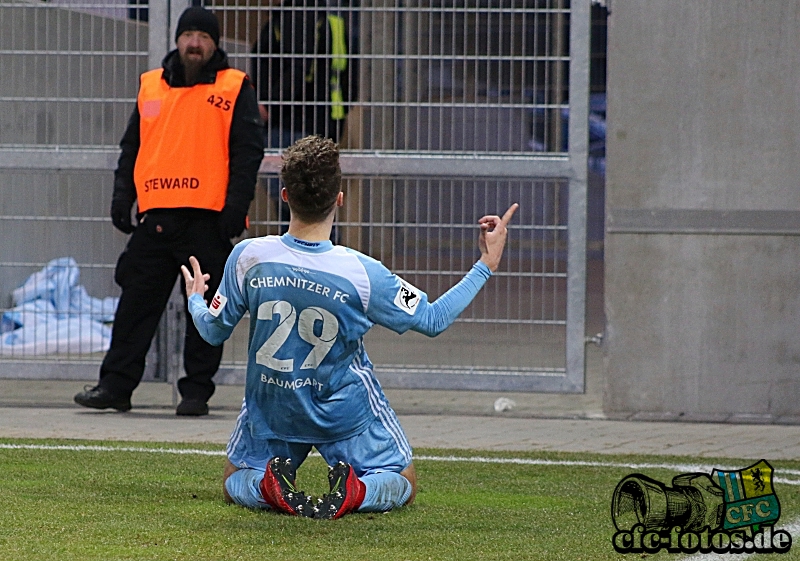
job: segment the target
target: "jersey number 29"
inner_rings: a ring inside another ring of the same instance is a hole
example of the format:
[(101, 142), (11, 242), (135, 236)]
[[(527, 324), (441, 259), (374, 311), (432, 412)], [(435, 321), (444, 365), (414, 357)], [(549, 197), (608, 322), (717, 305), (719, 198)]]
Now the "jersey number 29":
[[(316, 369), (328, 353), (334, 344), (338, 334), (338, 321), (334, 315), (323, 308), (314, 306), (303, 309), (300, 313), (298, 318), (295, 308), (287, 301), (268, 301), (259, 305), (257, 312), (257, 320), (273, 321), (274, 315), (278, 315), (278, 326), (256, 353), (256, 362), (274, 370), (285, 372), (290, 372), (294, 370), (294, 358), (280, 359), (274, 356), (287, 340), (296, 324), (299, 337), (304, 341), (312, 345), (312, 349), (302, 362), (300, 369)], [(321, 322), (320, 336), (315, 334), (314, 329), (316, 321)]]

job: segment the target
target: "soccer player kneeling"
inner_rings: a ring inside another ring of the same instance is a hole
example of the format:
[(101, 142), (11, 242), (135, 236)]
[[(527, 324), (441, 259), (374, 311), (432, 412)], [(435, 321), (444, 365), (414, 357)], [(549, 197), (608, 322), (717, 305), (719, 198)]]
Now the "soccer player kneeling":
[[(313, 136), (301, 139), (283, 152), (281, 197), (291, 210), (288, 233), (245, 240), (237, 244), (227, 261), (220, 287), (209, 306), (203, 299), (209, 277), (194, 256), (182, 267), (191, 315), (203, 339), (216, 346), (226, 340), (245, 313), (250, 312), (250, 338), (245, 394), (241, 410), (228, 444), (224, 480), (224, 500), (248, 507), (318, 518), (336, 519), (350, 512), (383, 512), (413, 502), (417, 488), (411, 447), (375, 376), (362, 339), (373, 324), (380, 324), (400, 334), (410, 329), (433, 337), (442, 332), (460, 315), (499, 266), (506, 240), (508, 224), (519, 205), (513, 204), (502, 217), (489, 215), (478, 220), (480, 258), (458, 283), (432, 303), (425, 293), (390, 272), (380, 261), (329, 241), (336, 210), (343, 205), (338, 147), (333, 141)], [(330, 492), (316, 500), (296, 488), (296, 471), (314, 446), (329, 465)]]

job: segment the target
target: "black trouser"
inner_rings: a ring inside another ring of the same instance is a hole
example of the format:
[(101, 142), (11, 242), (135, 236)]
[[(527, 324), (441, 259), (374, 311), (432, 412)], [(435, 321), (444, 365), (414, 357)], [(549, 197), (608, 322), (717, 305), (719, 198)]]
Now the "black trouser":
[[(100, 369), (100, 386), (117, 396), (129, 397), (141, 380), (144, 371), (146, 355), (182, 265), (189, 267), (188, 258), (192, 255), (198, 258), (203, 272), (211, 274), (205, 299), (211, 300), (220, 283), (226, 260), (232, 249), (231, 243), (220, 236), (218, 224), (218, 213), (210, 211), (180, 209), (172, 211), (160, 210), (147, 213), (132, 235), (117, 264), (114, 278), (122, 290), (114, 321), (110, 346)], [(214, 392), (215, 387), (212, 378), (217, 371), (222, 357), (222, 346), (213, 346), (203, 341), (187, 311), (184, 353), (184, 366), (187, 376), (178, 381), (179, 390), (183, 398), (207, 401)], [(185, 286), (181, 277), (181, 289), (185, 297)]]

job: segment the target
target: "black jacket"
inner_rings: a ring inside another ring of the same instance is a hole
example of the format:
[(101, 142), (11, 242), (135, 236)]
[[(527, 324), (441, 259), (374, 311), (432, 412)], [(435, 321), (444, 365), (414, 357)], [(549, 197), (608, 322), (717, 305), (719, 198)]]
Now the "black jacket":
[[(317, 134), (338, 140), (335, 130), (342, 124), (331, 119), (330, 90), (332, 39), (324, 4), (318, 0), (284, 0), (281, 6), (271, 11), (269, 20), (261, 29), (259, 40), (253, 45), (252, 54), (269, 56), (253, 57), (251, 64), (251, 75), (257, 90), (259, 103), (269, 105), (269, 126), (309, 134)], [(348, 61), (348, 69), (340, 75), (340, 85), (345, 104), (351, 99), (350, 82), (349, 78), (353, 71), (353, 59)]]
[[(254, 88), (246, 76), (234, 105), (229, 142), (229, 182), (226, 199), (226, 207), (230, 207), (246, 213), (253, 198), (258, 169), (263, 158), (263, 144), (262, 123), (258, 110)], [(122, 150), (115, 175), (113, 199), (125, 201), (132, 204), (136, 199), (136, 191), (134, 181), (134, 168), (140, 145), (140, 117), (137, 104), (134, 108), (120, 144)], [(186, 87), (183, 65), (180, 61), (177, 50), (172, 50), (165, 58), (162, 64), (164, 79), (170, 87)], [(214, 83), (218, 71), (229, 68), (227, 54), (218, 48), (210, 60), (202, 70), (199, 83)]]

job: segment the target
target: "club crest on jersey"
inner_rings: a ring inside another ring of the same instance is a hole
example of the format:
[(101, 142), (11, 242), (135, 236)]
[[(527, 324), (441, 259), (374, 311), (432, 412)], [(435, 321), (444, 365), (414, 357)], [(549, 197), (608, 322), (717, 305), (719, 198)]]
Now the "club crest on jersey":
[(227, 302), (228, 298), (218, 292), (217, 292), (211, 302), (209, 306), (209, 311), (213, 316), (218, 317), (222, 310), (225, 306)]
[(420, 291), (408, 283), (400, 279), (400, 283), (401, 285), (395, 297), (394, 301), (395, 305), (410, 315), (414, 314), (417, 306), (420, 301)]

